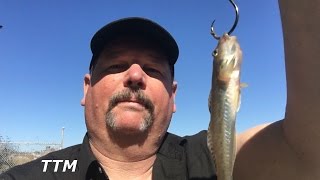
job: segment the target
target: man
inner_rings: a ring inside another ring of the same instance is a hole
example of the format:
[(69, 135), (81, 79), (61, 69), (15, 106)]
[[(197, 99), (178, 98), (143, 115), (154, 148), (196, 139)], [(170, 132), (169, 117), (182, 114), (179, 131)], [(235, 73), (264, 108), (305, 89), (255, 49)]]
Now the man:
[[(196, 135), (181, 138), (166, 132), (172, 116), (176, 109), (174, 101), (177, 85), (174, 79), (174, 65), (178, 56), (178, 48), (174, 40), (169, 33), (160, 26), (150, 20), (139, 18), (127, 18), (110, 23), (98, 31), (91, 40), (91, 48), (93, 55), (90, 65), (90, 73), (84, 76), (84, 96), (80, 103), (85, 107), (85, 118), (88, 132), (82, 144), (49, 154), (39, 159), (21, 166), (16, 167), (1, 175), (0, 179), (155, 179), (216, 179), (215, 174), (206, 144), (206, 131), (201, 132)], [(285, 119), (269, 125), (261, 125), (237, 136), (238, 150), (234, 173), (234, 179), (254, 180), (263, 179), (320, 179), (319, 130), (320, 85), (317, 80), (320, 75), (318, 69), (320, 65), (320, 56), (317, 51), (320, 46), (320, 25), (312, 20), (320, 17), (320, 1), (279, 0), (284, 32), (288, 90), (288, 99)], [(40, 160), (58, 160), (56, 159), (77, 160), (77, 167), (75, 172), (68, 171), (64, 172), (60, 171), (55, 172), (55, 164), (49, 164), (44, 172), (44, 163)]]

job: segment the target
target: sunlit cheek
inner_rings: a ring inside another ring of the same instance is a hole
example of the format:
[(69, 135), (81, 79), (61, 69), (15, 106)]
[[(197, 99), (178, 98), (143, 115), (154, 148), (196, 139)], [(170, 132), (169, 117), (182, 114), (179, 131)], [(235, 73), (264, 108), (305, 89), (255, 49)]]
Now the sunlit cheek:
[(163, 117), (164, 116), (170, 117), (174, 110), (174, 106), (173, 108), (174, 104), (173, 99), (168, 96), (161, 96), (164, 97), (160, 99), (161, 105), (160, 104), (161, 108), (160, 113), (162, 113)]
[(93, 116), (96, 121), (102, 121), (99, 119), (103, 119), (103, 117), (105, 114), (108, 107), (108, 97), (109, 95), (105, 92), (100, 90), (96, 90), (96, 88), (87, 99), (90, 103), (90, 109)]
[(161, 124), (163, 131), (166, 131), (171, 121), (172, 116), (174, 111), (173, 110), (173, 103), (169, 100), (166, 104), (164, 108), (164, 110), (162, 116), (162, 120)]
[(176, 101), (172, 100), (172, 112), (175, 113), (177, 109), (176, 106), (175, 102)]

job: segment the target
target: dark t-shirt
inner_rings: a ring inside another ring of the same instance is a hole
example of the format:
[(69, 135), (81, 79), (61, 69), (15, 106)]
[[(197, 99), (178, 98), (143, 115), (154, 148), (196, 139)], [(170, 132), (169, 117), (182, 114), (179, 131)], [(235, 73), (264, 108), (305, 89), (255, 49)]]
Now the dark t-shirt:
[[(194, 180), (216, 180), (215, 172), (206, 141), (207, 131), (202, 131), (195, 135), (182, 137), (167, 133), (162, 144), (157, 153), (157, 157), (153, 167), (153, 180), (183, 180), (187, 179)], [(59, 179), (100, 180), (108, 179), (107, 175), (98, 163), (91, 150), (89, 144), (88, 136), (86, 134), (82, 144), (73, 146), (54, 152), (48, 154), (40, 158), (25, 164), (14, 167), (10, 169), (6, 172), (0, 175), (0, 180), (14, 179), (17, 180), (38, 180), (43, 179), (48, 180)], [(46, 163), (46, 170), (44, 167)]]

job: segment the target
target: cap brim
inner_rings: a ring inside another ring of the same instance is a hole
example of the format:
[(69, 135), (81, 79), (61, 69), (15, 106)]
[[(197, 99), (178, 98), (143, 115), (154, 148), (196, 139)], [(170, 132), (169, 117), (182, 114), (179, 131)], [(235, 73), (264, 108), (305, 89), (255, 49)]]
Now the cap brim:
[(90, 65), (90, 69), (94, 60), (98, 57), (105, 46), (110, 41), (127, 34), (133, 35), (143, 35), (144, 38), (150, 39), (154, 41), (163, 49), (166, 54), (168, 58), (169, 64), (174, 65), (177, 60), (179, 53), (178, 45), (174, 39), (168, 31), (158, 24), (148, 19), (143, 18), (139, 17), (129, 17), (131, 18), (126, 18), (114, 21), (106, 25), (96, 32), (91, 41), (91, 49), (93, 56)]

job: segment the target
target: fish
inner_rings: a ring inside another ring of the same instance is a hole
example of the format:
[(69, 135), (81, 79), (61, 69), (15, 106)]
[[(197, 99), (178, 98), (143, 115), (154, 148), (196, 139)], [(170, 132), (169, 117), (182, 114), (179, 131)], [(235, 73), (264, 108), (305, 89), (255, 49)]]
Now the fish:
[(213, 160), (216, 173), (218, 180), (232, 180), (233, 170), (236, 154), (236, 136), (235, 125), (237, 112), (239, 111), (241, 100), (241, 95), (240, 91), (241, 87), (246, 85), (240, 83), (240, 78), (242, 59), (242, 51), (236, 36), (231, 36), (225, 33), (220, 38), (216, 48), (215, 49), (212, 54), (214, 58), (213, 64), (212, 85), (208, 101), (210, 116), (210, 121), (207, 134), (207, 144)]

